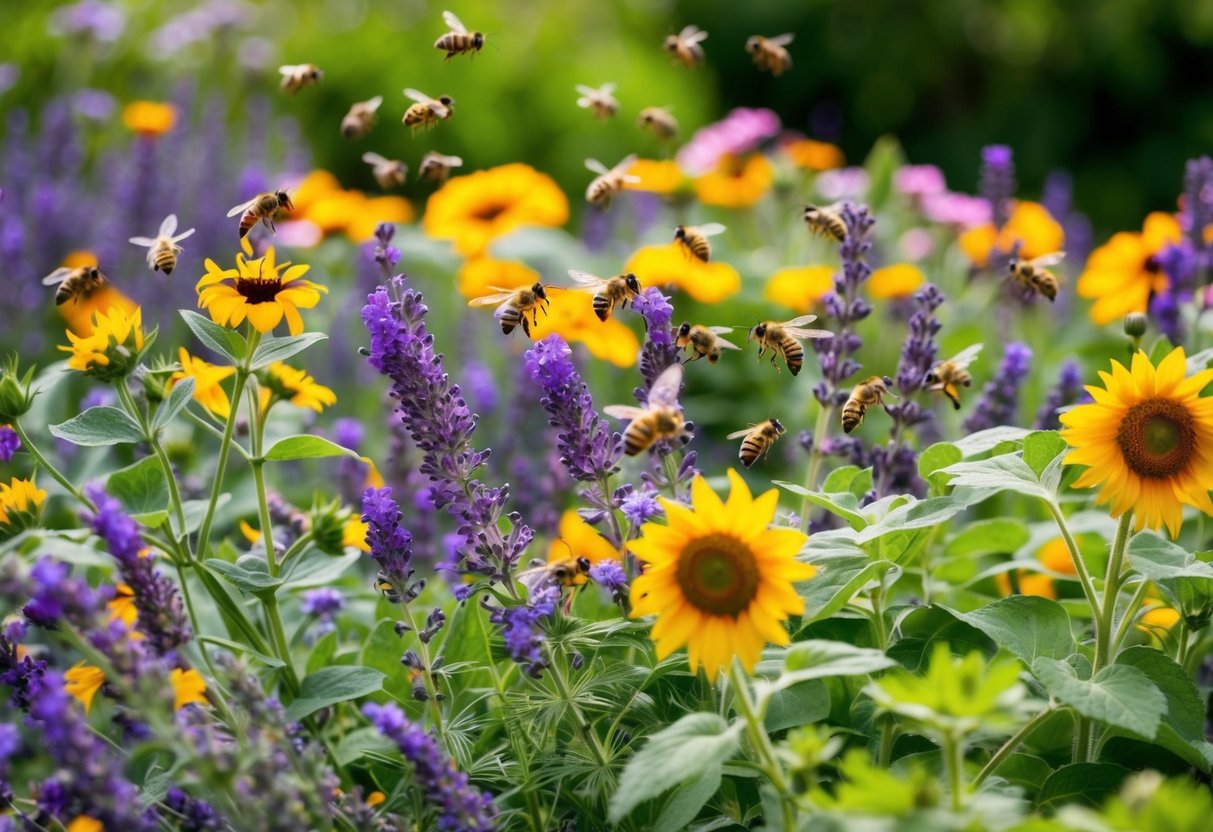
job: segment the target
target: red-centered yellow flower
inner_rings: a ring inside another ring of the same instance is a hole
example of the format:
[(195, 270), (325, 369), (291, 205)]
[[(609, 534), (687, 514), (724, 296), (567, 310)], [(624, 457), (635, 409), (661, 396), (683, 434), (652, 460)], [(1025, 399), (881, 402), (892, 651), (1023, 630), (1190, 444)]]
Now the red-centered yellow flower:
[[(236, 256), (237, 269), (222, 270), (211, 258), (205, 261), (207, 272), (197, 284), (199, 307), (207, 309), (215, 323), (235, 328), (247, 318), (252, 326), (262, 333), (270, 333), (285, 317), (291, 336), (300, 334), (304, 327), (298, 308), (310, 309), (317, 305), (321, 294), (329, 292), (326, 287), (301, 278), (311, 268), (305, 264), (275, 263), (275, 250), (271, 245), (263, 257), (247, 261), (242, 253)], [(246, 239), (242, 244), (251, 252)]]
[(64, 690), (83, 704), (86, 714), (90, 711), (92, 703), (96, 694), (104, 684), (106, 680), (103, 671), (98, 667), (87, 665), (83, 662), (80, 662), (64, 672)]
[(624, 189), (666, 195), (676, 192), (685, 183), (685, 176), (675, 161), (669, 160), (637, 159), (626, 172), (630, 176), (636, 177), (641, 181), (625, 183)]
[(568, 342), (581, 342), (595, 358), (607, 361), (619, 367), (628, 367), (634, 365), (638, 357), (640, 344), (634, 332), (614, 315), (605, 322), (599, 320), (592, 310), (592, 297), (586, 293), (570, 291), (553, 291), (548, 294), (547, 314), (540, 311), (537, 324), (531, 326), (531, 339), (539, 340), (554, 332), (560, 335)]
[(744, 158), (727, 155), (720, 159), (715, 170), (695, 179), (693, 183), (699, 199), (702, 204), (730, 208), (749, 208), (758, 202), (770, 189), (774, 180), (774, 167), (762, 154), (753, 154)]
[[(575, 510), (567, 510), (560, 517), (558, 537), (550, 543), (547, 560), (549, 564), (566, 560), (570, 557), (585, 557), (592, 565), (604, 560), (621, 560), (621, 554), (593, 527), (584, 521)], [(573, 581), (577, 584), (584, 584), (588, 578), (580, 572)]]
[(334, 405), (337, 400), (333, 390), (317, 383), (313, 377), (304, 370), (292, 367), (280, 361), (272, 364), (258, 374), (263, 386), (261, 390), (263, 395), (262, 409), (266, 409), (272, 399), (288, 401), (295, 406), (322, 412), (324, 407)]
[(635, 273), (642, 286), (672, 286), (684, 291), (696, 300), (705, 303), (716, 303), (738, 293), (741, 287), (741, 279), (736, 269), (727, 263), (712, 261), (705, 263), (687, 254), (680, 244), (673, 242), (669, 244), (646, 246), (635, 252), (624, 267), (623, 271)]
[(127, 583), (117, 583), (114, 596), (107, 604), (110, 621), (121, 620), (131, 632), (131, 637), (137, 637), (142, 635), (133, 631), (138, 618), (138, 611), (135, 601), (133, 589)]
[(432, 238), (453, 240), (456, 252), (471, 257), (483, 255), (492, 241), (520, 227), (529, 226), (559, 227), (567, 223), (569, 212), (567, 197), (552, 178), (522, 163), (513, 163), (450, 179), (429, 198), (423, 220), (424, 231)]
[(1020, 246), (1019, 256), (1023, 259), (1031, 259), (1062, 250), (1064, 246), (1064, 233), (1060, 224), (1052, 217), (1044, 206), (1038, 203), (1023, 201), (1016, 204), (1003, 228), (999, 232), (989, 223), (968, 230), (961, 234), (958, 243), (961, 249), (978, 268), (1000, 266), (989, 262), (993, 252), (1009, 253), (1018, 242)]
[(845, 165), (845, 157), (841, 149), (832, 144), (808, 139), (797, 139), (781, 144), (779, 149), (787, 156), (792, 163), (798, 167), (818, 171), (840, 168)]
[(139, 363), (144, 347), (144, 334), (142, 329), (141, 310), (138, 306), (130, 313), (121, 306), (111, 306), (105, 313), (93, 312), (91, 334), (82, 337), (69, 330), (65, 333), (71, 343), (67, 346), (59, 345), (58, 349), (71, 354), (66, 364), (70, 367), (105, 382), (126, 376)]
[(66, 832), (105, 832), (104, 825), (99, 821), (87, 815), (80, 815), (69, 822), (65, 828)]
[(541, 280), (541, 274), (520, 261), (507, 261), (497, 260), (487, 257), (477, 257), (466, 260), (457, 274), (457, 283), (459, 291), (466, 298), (471, 299), (495, 293), (493, 287), (508, 289), (528, 287)]
[(815, 265), (803, 267), (792, 267), (779, 270), (769, 278), (764, 291), (765, 298), (773, 302), (801, 313), (807, 313), (828, 294), (834, 291), (834, 275), (837, 270), (834, 266)]
[(1100, 487), (1097, 503), (1110, 503), (1113, 518), (1132, 510), (1137, 531), (1166, 525), (1173, 538), (1180, 532), (1183, 504), (1213, 515), (1209, 492), (1213, 487), (1213, 398), (1201, 397), (1201, 392), (1213, 379), (1213, 370), (1203, 370), (1185, 379), (1185, 350), (1178, 346), (1155, 368), (1143, 351), (1134, 354), (1130, 370), (1113, 360), (1111, 373), (1099, 372), (1105, 387), (1086, 386), (1094, 401), (1061, 414), (1062, 436), (1072, 447), (1064, 462), (1088, 467), (1073, 484), (1079, 488)]
[(8, 485), (0, 481), (0, 539), (6, 539), (35, 526), (39, 523), (42, 509), (46, 496), (45, 490), (39, 489), (32, 479), (21, 479), (13, 477)]
[(174, 709), (179, 710), (189, 704), (208, 704), (205, 695), (206, 685), (204, 680), (196, 669), (183, 670), (175, 667), (170, 674), (170, 682), (174, 691)]
[(343, 529), (342, 546), (355, 548), (363, 552), (369, 552), (370, 548), (366, 541), (366, 537), (369, 527), (358, 515), (352, 514), (346, 521)]
[(123, 109), (123, 123), (126, 128), (141, 135), (151, 137), (158, 136), (171, 130), (175, 122), (176, 110), (174, 106), (168, 103), (142, 100), (132, 102)]
[(170, 377), (170, 385), (174, 385), (185, 378), (193, 378), (195, 385), (192, 398), (220, 419), (227, 419), (230, 414), (230, 402), (228, 396), (221, 383), (236, 372), (235, 367), (214, 365), (192, 355), (182, 346), (179, 350), (179, 358), (182, 368)]
[(1182, 240), (1182, 232), (1175, 216), (1155, 211), (1146, 217), (1142, 232), (1121, 232), (1114, 235), (1103, 245), (1092, 252), (1077, 282), (1076, 291), (1079, 296), (1095, 300), (1089, 314), (1094, 322), (1101, 325), (1119, 320), (1131, 312), (1146, 312), (1151, 294), (1164, 291), (1170, 284), (1158, 261), (1158, 256), (1163, 249)]
[(659, 660), (686, 644), (691, 670), (703, 666), (710, 680), (736, 656), (748, 672), (753, 670), (766, 643), (787, 644), (790, 638), (782, 625), (789, 615), (803, 613), (804, 601), (792, 584), (812, 578), (816, 569), (795, 559), (808, 537), (794, 528), (771, 528), (779, 496), (774, 488), (755, 499), (742, 478), (730, 468), (731, 491), (727, 502), (722, 502), (700, 475), (692, 481), (692, 508), (661, 498), (668, 524), (644, 523), (640, 537), (628, 546), (644, 564), (644, 573), (633, 581), (631, 589), (632, 617), (657, 616), (651, 632)]
[(866, 284), (866, 288), (872, 297), (880, 299), (892, 299), (909, 297), (926, 282), (924, 275), (918, 267), (908, 263), (900, 263), (873, 270)]

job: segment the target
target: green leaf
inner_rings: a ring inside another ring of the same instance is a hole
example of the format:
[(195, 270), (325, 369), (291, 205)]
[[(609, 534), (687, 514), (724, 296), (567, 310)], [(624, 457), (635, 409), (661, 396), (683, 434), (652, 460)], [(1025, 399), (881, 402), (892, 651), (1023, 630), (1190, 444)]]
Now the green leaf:
[(844, 676), (867, 675), (893, 666), (895, 662), (879, 650), (857, 647), (840, 641), (820, 640), (806, 640), (794, 643), (786, 649), (783, 675), (775, 682), (776, 686), (786, 686), (810, 680)]
[(357, 453), (318, 436), (300, 434), (284, 438), (275, 443), (265, 454), (265, 459), (271, 461), (277, 461), (312, 458), (321, 458), (339, 456), (347, 456), (358, 458)]
[(1037, 798), (1037, 808), (1043, 810), (1054, 810), (1066, 804), (1080, 803), (1090, 808), (1098, 809), (1107, 798), (1118, 792), (1125, 779), (1129, 776), (1131, 770), (1109, 763), (1077, 763), (1059, 768), (1043, 784)]
[(237, 587), (245, 591), (255, 594), (277, 589), (282, 583), (281, 579), (270, 576), (266, 571), (251, 570), (237, 563), (233, 563), (216, 558), (209, 558), (202, 564), (211, 571), (218, 574)]
[(53, 436), (83, 447), (97, 447), (125, 443), (133, 443), (143, 441), (146, 437), (142, 429), (136, 421), (124, 411), (117, 408), (106, 406), (91, 407), (68, 421), (48, 427)]
[[(365, 639), (359, 659), (359, 664), (381, 671), (385, 677), (385, 688), (390, 691), (407, 691), (410, 687), (409, 669), (402, 665), (400, 659), (405, 649), (413, 644), (396, 633), (394, 620), (384, 618), (378, 621), (370, 633)], [(491, 661), (492, 659), (482, 655), (480, 661)], [(443, 659), (449, 664), (451, 659)]]
[(493, 681), (488, 667), (490, 651), (488, 613), (480, 603), (456, 605), (445, 628), (445, 638), (442, 645), (442, 654), (447, 665), (466, 664), (466, 669), (461, 672), (461, 685), (468, 690), (490, 686)]
[(872, 561), (864, 556), (849, 556), (813, 561), (819, 572), (813, 579), (797, 586), (805, 602), (805, 609), (802, 620), (803, 626), (830, 617), (844, 606), (868, 583), (879, 579), (888, 571), (898, 567), (889, 561)]
[(867, 521), (859, 511), (860, 503), (858, 497), (848, 491), (833, 493), (811, 492), (797, 484), (775, 480), (773, 484), (802, 497), (811, 504), (823, 509), (841, 518), (856, 530), (862, 529), (868, 525)]
[(1023, 521), (1004, 518), (978, 521), (967, 525), (948, 542), (945, 548), (945, 555), (950, 558), (975, 557), (993, 554), (1012, 553), (1029, 542), (1030, 536), (1027, 526)]
[(126, 509), (136, 520), (150, 527), (157, 527), (165, 522), (169, 502), (168, 484), (162, 467), (157, 457), (147, 457), (132, 465), (114, 472), (107, 481), (106, 490), (121, 502)]
[(821, 491), (825, 493), (837, 493), (850, 492), (852, 483), (862, 469), (855, 465), (845, 465), (831, 471), (827, 476), (821, 487)]
[(741, 726), (740, 721), (730, 726), (722, 717), (713, 713), (691, 713), (672, 725), (650, 736), (646, 744), (629, 761), (620, 777), (618, 788), (609, 802), (608, 818), (613, 823), (618, 823), (639, 803), (659, 795), (678, 784), (697, 778), (714, 768), (718, 768), (738, 751)]
[(384, 674), (375, 669), (357, 666), (333, 666), (316, 671), (303, 679), (298, 697), (288, 706), (286, 712), (289, 719), (297, 721), (321, 709), (342, 702), (366, 696), (382, 689)]
[[(209, 501), (205, 499), (183, 501), (182, 507), (186, 520), (186, 531), (190, 533), (195, 532), (199, 529), (205, 516)], [(219, 494), (216, 503), (216, 512), (231, 500), (231, 493), (226, 492)]]
[(395, 743), (386, 737), (374, 727), (368, 726), (355, 729), (341, 738), (334, 751), (334, 755), (338, 764), (342, 766), (347, 766), (355, 762), (370, 752), (382, 754), (388, 754), (397, 748)]
[(200, 634), (199, 639), (204, 642), (217, 645), (235, 653), (241, 653), (255, 659), (270, 668), (277, 668), (284, 667), (285, 663), (278, 658), (261, 653), (244, 644), (220, 637)]
[(1003, 443), (1012, 443), (1016, 445), (1030, 432), (1028, 429), (1010, 426), (999, 426), (967, 435), (955, 443), (956, 447), (960, 449), (966, 459), (992, 450)]
[(314, 344), (327, 339), (327, 335), (317, 332), (306, 332), (296, 336), (276, 337), (270, 336), (263, 339), (255, 351), (251, 361), (249, 369), (254, 371), (265, 367), (277, 361), (283, 361), (303, 351)]
[(954, 444), (947, 442), (939, 442), (930, 446), (919, 455), (918, 462), (918, 473), (931, 487), (935, 493), (942, 493), (948, 483), (949, 478), (947, 474), (941, 473), (942, 469), (961, 461), (963, 457), (962, 451)]
[(693, 779), (683, 783), (670, 797), (657, 820), (653, 828), (670, 830), (685, 829), (695, 818), (706, 803), (719, 789), (722, 778), (722, 766), (716, 765), (709, 768)]
[(1040, 477), (1047, 466), (1060, 454), (1066, 449), (1067, 444), (1056, 431), (1036, 431), (1027, 435), (1023, 441), (1023, 458), (1027, 465)]
[(861, 530), (856, 537), (856, 543), (862, 545), (891, 532), (931, 528), (945, 522), (966, 509), (969, 505), (969, 501), (952, 497), (937, 497), (925, 500), (908, 502), (893, 509), (877, 522)]
[(765, 728), (770, 733), (814, 723), (824, 719), (829, 716), (831, 708), (831, 699), (829, 691), (824, 682), (817, 679), (781, 687), (772, 694), (767, 704), (764, 719)]
[(293, 589), (300, 589), (331, 584), (362, 558), (361, 553), (352, 553), (336, 556), (327, 555), (317, 548), (313, 547), (298, 555), (291, 565), (292, 567), (284, 577), (284, 586)]
[[(338, 631), (334, 630), (326, 634), (315, 643), (308, 657), (305, 672), (312, 673), (333, 663), (332, 660), (336, 652)], [(308, 627), (312, 623), (305, 619), (300, 627)]]
[(1127, 649), (1117, 657), (1115, 664), (1136, 667), (1156, 685), (1166, 698), (1165, 716), (1154, 741), (1207, 774), (1213, 769), (1213, 745), (1206, 741), (1204, 732), (1205, 709), (1194, 681), (1175, 661), (1159, 650), (1141, 644)]
[(1162, 582), (1184, 577), (1208, 579), (1213, 579), (1213, 566), (1200, 560), (1183, 548), (1153, 533), (1146, 532), (1134, 536), (1129, 543), (1128, 556), (1130, 567), (1152, 581)]
[(1064, 659), (1076, 652), (1076, 644), (1071, 631), (1070, 619), (1064, 607), (1051, 599), (1035, 596), (1013, 595), (967, 613), (948, 609), (954, 616), (986, 634), (998, 645), (1030, 665), (1038, 658)]
[(1032, 663), (1032, 672), (1057, 700), (1072, 707), (1080, 714), (1114, 727), (1127, 729), (1149, 740), (1154, 741), (1167, 706), (1166, 697), (1141, 669), (1127, 664), (1117, 664), (1102, 669), (1090, 680), (1080, 679), (1071, 665), (1059, 660), (1042, 656)]
[(247, 352), (247, 344), (242, 336), (235, 332), (217, 324), (193, 311), (179, 310), (181, 317), (193, 333), (203, 344), (223, 356), (234, 365), (240, 364)]
[(1053, 768), (1043, 759), (1034, 755), (1020, 752), (1009, 755), (993, 772), (1011, 783), (1019, 786), (1031, 792), (1038, 792), (1053, 772)]
[(173, 387), (168, 396), (157, 409), (152, 422), (152, 431), (158, 430), (168, 424), (189, 402), (193, 395), (195, 388), (195, 379), (187, 377), (177, 382)]
[(1011, 491), (1052, 502), (1054, 491), (1042, 485), (1036, 474), (1018, 454), (1004, 454), (983, 460), (957, 463), (942, 470), (953, 477), (951, 484), (955, 487), (963, 486), (1000, 491)]

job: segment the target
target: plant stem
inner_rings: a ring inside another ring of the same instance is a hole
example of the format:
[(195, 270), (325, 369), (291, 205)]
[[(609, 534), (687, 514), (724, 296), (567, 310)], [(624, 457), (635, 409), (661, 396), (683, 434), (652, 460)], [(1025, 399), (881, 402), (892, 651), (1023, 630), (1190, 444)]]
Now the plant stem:
[(960, 739), (949, 734), (945, 734), (943, 738), (943, 754), (951, 791), (951, 807), (953, 812), (960, 812), (963, 807), (964, 790), (963, 784), (964, 744)]
[(1055, 712), (1051, 708), (1043, 711), (1030, 720), (998, 749), (970, 784), (970, 788), (975, 789), (986, 779), (1021, 745), (1028, 735)]
[[(198, 558), (204, 558), (208, 552), (209, 539), (214, 515), (219, 497), (222, 492), (228, 458), (239, 408), (233, 403), (221, 440), (212, 489), (204, 519), (200, 527), (197, 545), (195, 551)], [(232, 402), (239, 403), (248, 377), (247, 373), (238, 367)]]
[(413, 633), (418, 635), (417, 643), (418, 653), (423, 665), (422, 677), (426, 692), (432, 718), (439, 743), (444, 749), (449, 750), (443, 724), (442, 709), (438, 697), (438, 688), (433, 676), (431, 657), (428, 644), (420, 638), (420, 631), (417, 626), (415, 618), (408, 602), (401, 595), (400, 607), (402, 611), (405, 623)]
[(1100, 604), (1092, 580), (1079, 550), (1058, 505), (1051, 500), (1046, 503), (1057, 524), (1068, 549), (1077, 575), (1080, 581), (1085, 596), (1092, 610), (1092, 615), (1098, 619), (1100, 612)]
[(274, 646), (273, 653), (279, 659), (284, 662), (284, 680), (288, 689), (293, 696), (297, 696), (300, 688), (299, 681), (293, 662), (289, 646), (287, 642), (276, 595), (267, 592), (262, 599), (266, 618)]
[(609, 759), (595, 731), (585, 717), (573, 696), (558, 659), (550, 650), (550, 675), (560, 695), (568, 704), (574, 715), (579, 727), (592, 751), (597, 762), (603, 769), (607, 769), (609, 765)]
[(663, 470), (668, 486), (671, 499), (677, 500), (677, 492), (676, 488), (677, 476), (677, 466), (673, 458), (673, 452), (662, 455), (661, 459)]
[(747, 733), (758, 756), (761, 767), (779, 796), (782, 813), (782, 829), (790, 830), (795, 828), (795, 807), (789, 783), (775, 752), (762, 721), (763, 716), (755, 707), (751, 698), (747, 680), (741, 671), (739, 662), (733, 660), (730, 665), (728, 674), (731, 685), (735, 693), (734, 700), (745, 723)]
[(287, 563), (293, 558), (300, 554), (313, 539), (312, 533), (310, 530), (303, 533), (285, 552), (280, 562), (281, 568), (285, 568)]
[[(617, 510), (612, 506), (607, 513), (612, 533), (622, 553), (625, 549), (625, 538), (617, 514)], [(604, 473), (599, 480), (599, 486), (604, 502), (610, 505), (612, 501), (611, 478), (610, 473)]]
[(1111, 640), (1117, 599), (1121, 584), (1121, 574), (1132, 521), (1132, 512), (1128, 511), (1121, 517), (1107, 566), (1102, 607), (1096, 622), (1096, 649), (1091, 673), (1096, 673), (1112, 661)]
[(70, 494), (85, 505), (91, 510), (95, 510), (93, 503), (43, 456), (31, 440), (20, 424), (18, 420), (14, 420), (11, 426), (21, 441), (23, 447), (33, 458), (36, 464), (44, 470)]
[[(821, 449), (827, 434), (830, 420), (834, 410), (833, 405), (823, 405), (819, 413), (813, 436), (813, 444), (810, 450), (810, 456), (803, 485), (806, 491), (815, 491), (821, 466), (824, 461), (824, 454)], [(802, 501), (800, 509), (800, 531), (808, 533), (810, 504), (806, 496)]]
[[(171, 463), (145, 413), (138, 406), (123, 379), (115, 385), (121, 402), (129, 414), (138, 422), (144, 433), (147, 441), (160, 462), (168, 485), (170, 498), (178, 523), (180, 536), (185, 536), (186, 523), (181, 496)], [(187, 559), (189, 558), (188, 545), (184, 552)]]
[(1121, 618), (1112, 642), (1112, 652), (1117, 653), (1127, 635), (1132, 624), (1136, 618), (1136, 612), (1141, 605), (1149, 588), (1149, 581), (1142, 579), (1139, 584), (1136, 591), (1130, 600), (1124, 614)]

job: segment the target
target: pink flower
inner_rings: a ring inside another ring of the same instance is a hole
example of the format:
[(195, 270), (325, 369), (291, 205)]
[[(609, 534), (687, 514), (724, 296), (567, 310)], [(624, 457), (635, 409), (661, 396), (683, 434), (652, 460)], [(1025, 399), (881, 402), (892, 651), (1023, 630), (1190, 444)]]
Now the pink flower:
[(894, 186), (901, 193), (914, 198), (919, 198), (942, 193), (947, 190), (945, 178), (942, 172), (936, 165), (905, 165), (896, 171), (894, 175)]
[(677, 163), (692, 176), (701, 175), (715, 168), (721, 156), (744, 154), (779, 133), (781, 125), (778, 115), (768, 108), (736, 108), (722, 120), (697, 130), (691, 140), (678, 151)]
[(967, 229), (987, 224), (992, 221), (992, 210), (989, 202), (981, 197), (946, 191), (940, 193), (923, 197), (921, 203), (922, 212), (929, 219), (937, 223), (955, 225)]
[(858, 198), (865, 194), (869, 185), (869, 177), (866, 171), (860, 167), (847, 167), (821, 173), (815, 183), (816, 190), (827, 200), (833, 201)]

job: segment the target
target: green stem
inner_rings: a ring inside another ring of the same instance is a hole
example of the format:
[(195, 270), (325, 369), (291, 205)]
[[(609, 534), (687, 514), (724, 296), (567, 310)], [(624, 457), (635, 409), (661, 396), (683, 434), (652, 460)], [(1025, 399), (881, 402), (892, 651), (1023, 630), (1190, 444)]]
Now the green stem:
[(1149, 588), (1149, 581), (1142, 579), (1139, 584), (1136, 591), (1130, 600), (1124, 614), (1121, 618), (1112, 642), (1112, 653), (1118, 653), (1136, 617), (1137, 611), (1143, 602)]
[(1092, 615), (1098, 619), (1100, 612), (1100, 604), (1091, 578), (1081, 554), (1058, 505), (1051, 501), (1047, 501), (1048, 507), (1057, 524), (1071, 556), (1072, 562), (1086, 598), (1092, 610)]
[[(185, 536), (186, 522), (179, 488), (171, 463), (145, 413), (138, 406), (123, 379), (115, 385), (121, 402), (127, 411), (139, 424), (145, 435), (146, 439), (159, 461), (164, 472), (169, 489), (170, 498), (178, 523), (180, 535)], [(184, 554), (189, 557), (188, 548)]]
[(36, 464), (44, 470), (70, 494), (85, 505), (91, 510), (95, 510), (94, 504), (44, 457), (31, 440), (20, 424), (19, 420), (14, 420), (10, 425), (21, 441), (23, 447), (33, 458)]
[(1181, 617), (1176, 630), (1177, 645), (1176, 656), (1176, 663), (1187, 672), (1186, 666), (1189, 656), (1189, 646), (1191, 642), (1191, 635), (1186, 620)]
[(662, 455), (661, 460), (671, 499), (677, 500), (678, 496), (676, 486), (678, 476), (677, 471), (677, 466), (673, 458), (674, 454), (673, 452)]
[(299, 681), (293, 662), (286, 636), (279, 609), (277, 596), (268, 592), (262, 600), (269, 629), (274, 647), (273, 654), (284, 663), (284, 680), (288, 689), (293, 696), (297, 696), (300, 688)]
[(313, 538), (312, 532), (310, 530), (303, 533), (285, 552), (280, 562), (280, 567), (285, 568), (288, 562), (299, 554), (312, 542)]
[[(417, 651), (423, 666), (421, 673), (427, 696), (427, 700), (439, 744), (447, 751), (447, 740), (443, 723), (442, 709), (438, 697), (438, 688), (433, 676), (431, 656), (428, 645), (420, 636), (420, 631), (417, 626), (415, 618), (409, 604), (402, 595), (399, 605), (403, 614), (404, 622), (414, 634), (417, 634)], [(401, 587), (398, 591), (404, 592), (407, 587)]]
[(199, 530), (198, 542), (195, 550), (199, 559), (207, 555), (211, 529), (219, 497), (222, 492), (228, 458), (239, 409), (237, 405), (242, 395), (249, 374), (238, 367), (233, 395), (233, 404), (222, 436), (213, 484), (206, 512)]
[[(821, 449), (827, 434), (830, 420), (834, 410), (833, 406), (823, 405), (819, 413), (813, 436), (813, 444), (810, 450), (810, 457), (807, 465), (804, 486), (805, 490), (811, 492), (816, 490), (820, 469), (824, 461), (825, 456)], [(800, 531), (807, 533), (809, 524), (810, 502), (806, 496), (802, 501), (800, 509)]]
[(961, 812), (964, 801), (963, 773), (964, 755), (964, 743), (958, 738), (946, 734), (943, 738), (943, 746), (944, 760), (949, 780), (951, 795), (951, 807), (953, 812)]
[(1054, 712), (1051, 708), (1043, 711), (1031, 719), (999, 748), (973, 780), (970, 787), (974, 790), (997, 769), (1023, 742), (1029, 734), (1043, 723)]
[(1132, 511), (1122, 514), (1108, 562), (1105, 580), (1103, 602), (1096, 623), (1096, 650), (1091, 673), (1096, 673), (1112, 661), (1111, 642), (1117, 597), (1119, 593), (1125, 552), (1127, 548), (1132, 520)]
[(1074, 714), (1075, 728), (1074, 745), (1072, 757), (1074, 763), (1089, 762), (1091, 758), (1092, 723), (1090, 719), (1083, 717), (1076, 712)]
[(279, 566), (275, 553), (275, 545), (272, 533), (272, 520), (268, 506), (267, 494), (263, 470), (264, 462), (257, 459), (250, 463), (253, 473), (257, 497), (261, 539), (264, 545), (268, 571), (271, 577), (277, 577), (279, 573)]
[(734, 701), (745, 723), (747, 733), (758, 757), (760, 766), (779, 796), (782, 814), (782, 829), (790, 830), (795, 828), (795, 808), (789, 782), (779, 762), (772, 744), (763, 724), (761, 715), (751, 699), (747, 681), (740, 669), (740, 665), (735, 659), (730, 665), (728, 674), (732, 686), (735, 692)]
[[(626, 542), (617, 513), (617, 510), (612, 506), (608, 513), (608, 518), (612, 533), (619, 544), (621, 552), (621, 558), (626, 549), (625, 542)], [(609, 505), (611, 502), (612, 491), (611, 488), (611, 477), (610, 473), (604, 473), (599, 480), (599, 484), (604, 501)]]

